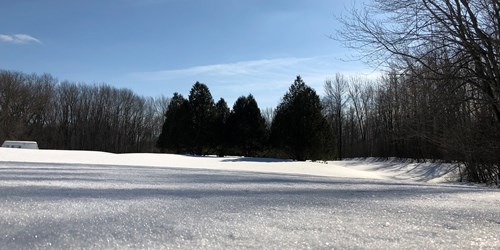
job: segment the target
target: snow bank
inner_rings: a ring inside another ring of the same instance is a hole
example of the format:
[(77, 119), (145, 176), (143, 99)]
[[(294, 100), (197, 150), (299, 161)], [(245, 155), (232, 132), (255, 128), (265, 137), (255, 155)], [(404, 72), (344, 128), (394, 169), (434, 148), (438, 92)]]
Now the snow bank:
[(367, 171), (360, 169), (349, 168), (340, 164), (328, 164), (312, 162), (298, 162), (286, 160), (261, 158), (230, 157), (196, 156), (165, 154), (115, 154), (102, 152), (88, 151), (44, 150), (23, 150), (4, 148), (0, 148), (0, 161), (7, 162), (50, 163), (115, 165), (120, 166), (137, 166), (160, 167), (203, 169), (218, 170), (243, 171), (257, 172), (323, 176), (333, 177), (373, 179), (386, 179), (387, 177), (373, 171)]
[(440, 183), (454, 181), (456, 177), (457, 166), (449, 163), (418, 162), (398, 159), (393, 159), (381, 161), (373, 158), (363, 159), (356, 159), (341, 161), (330, 161), (325, 163), (313, 162), (299, 162), (287, 160), (264, 158), (197, 156), (165, 154), (116, 154), (103, 152), (89, 151), (45, 150), (24, 150), (5, 148), (0, 148), (0, 161), (7, 162), (46, 163), (111, 165), (122, 166), (137, 166), (183, 168), (219, 170), (242, 171), (322, 176), (331, 177), (374, 179), (388, 179), (432, 183)]

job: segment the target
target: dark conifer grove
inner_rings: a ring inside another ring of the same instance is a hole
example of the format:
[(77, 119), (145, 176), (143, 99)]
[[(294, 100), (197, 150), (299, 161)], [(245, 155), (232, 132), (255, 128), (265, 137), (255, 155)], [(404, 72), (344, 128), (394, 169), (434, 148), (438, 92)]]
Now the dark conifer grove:
[(275, 114), (271, 127), (271, 144), (289, 158), (300, 160), (305, 160), (309, 159), (314, 160), (331, 158), (332, 145), (333, 140), (332, 131), (325, 117), (322, 113), (322, 107), (319, 97), (314, 90), (306, 85), (299, 75), (284, 96), (281, 103), (277, 108)]

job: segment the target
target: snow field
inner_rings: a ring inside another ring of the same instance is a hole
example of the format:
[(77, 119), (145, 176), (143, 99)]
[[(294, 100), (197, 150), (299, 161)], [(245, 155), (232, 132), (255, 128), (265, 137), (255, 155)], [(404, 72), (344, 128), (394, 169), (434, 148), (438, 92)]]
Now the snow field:
[[(101, 249), (307, 249), (357, 248), (376, 249), (500, 249), (500, 194), (499, 190), (446, 184), (432, 184), (393, 180), (379, 171), (360, 170), (370, 163), (352, 161), (339, 163), (339, 168), (334, 164), (301, 163), (258, 159), (227, 158), (156, 155), (118, 155), (92, 152), (0, 149), (0, 249), (66, 249), (70, 248)], [(308, 166), (313, 169), (314, 175), (299, 174)], [(255, 166), (260, 167), (257, 171), (244, 170)], [(360, 178), (354, 174), (365, 172)], [(352, 172), (350, 167), (359, 168)]]

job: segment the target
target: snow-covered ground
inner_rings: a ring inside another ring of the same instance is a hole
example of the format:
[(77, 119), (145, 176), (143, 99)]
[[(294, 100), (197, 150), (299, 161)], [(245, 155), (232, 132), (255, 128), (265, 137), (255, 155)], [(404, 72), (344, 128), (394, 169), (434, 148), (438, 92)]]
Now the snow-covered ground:
[(9, 149), (0, 148), (0, 249), (74, 248), (99, 249), (139, 249), (143, 248), (222, 249), (256, 248), (261, 249), (330, 249), (335, 248), (404, 249), (500, 249), (500, 190), (449, 184), (426, 183), (445, 180), (450, 168), (445, 165), (432, 165), (398, 162), (350, 161), (319, 163), (233, 157), (222, 158), (151, 154), (124, 154), (120, 155), (96, 152)]

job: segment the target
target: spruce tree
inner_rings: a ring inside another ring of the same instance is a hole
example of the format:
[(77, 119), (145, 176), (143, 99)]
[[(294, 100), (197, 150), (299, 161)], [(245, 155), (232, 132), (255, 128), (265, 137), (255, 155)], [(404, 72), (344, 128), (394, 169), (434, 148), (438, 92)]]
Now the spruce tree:
[(213, 128), (214, 140), (214, 146), (215, 152), (218, 156), (222, 157), (226, 154), (228, 145), (228, 135), (226, 123), (228, 118), (230, 114), (230, 110), (227, 105), (226, 101), (222, 97), (215, 105), (215, 111)]
[(330, 156), (332, 140), (332, 133), (325, 118), (322, 113), (322, 107), (319, 97), (313, 89), (306, 85), (299, 75), (296, 79), (282, 99), (282, 101), (277, 108), (275, 116), (271, 126), (271, 141), (276, 148), (284, 151), (288, 157), (297, 160), (304, 160), (308, 159), (313, 160), (324, 159)]
[(165, 121), (162, 128), (162, 131), (157, 142), (157, 147), (164, 151), (175, 153), (186, 153), (187, 148), (188, 148), (191, 131), (192, 123), (191, 115), (188, 101), (181, 95), (175, 92), (170, 102), (165, 117)]
[(196, 82), (190, 91), (189, 98), (189, 102), (192, 118), (192, 126), (191, 145), (193, 152), (198, 155), (204, 155), (211, 146), (213, 138), (212, 128), (214, 116), (214, 102), (211, 93), (206, 85), (198, 82)]
[(228, 127), (231, 137), (231, 144), (236, 153), (246, 156), (256, 156), (256, 153), (264, 146), (266, 131), (266, 127), (265, 120), (262, 115), (256, 101), (252, 95), (245, 97), (243, 96), (237, 99), (233, 107), (233, 109), (228, 119)]

